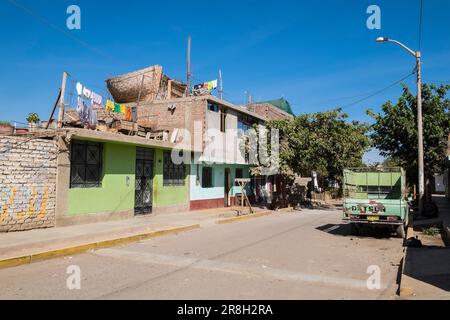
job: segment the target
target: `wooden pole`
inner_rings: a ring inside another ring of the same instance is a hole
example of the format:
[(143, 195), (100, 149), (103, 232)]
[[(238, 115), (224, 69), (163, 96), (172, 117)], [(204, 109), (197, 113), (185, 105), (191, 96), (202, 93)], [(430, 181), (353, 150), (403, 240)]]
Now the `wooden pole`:
[(65, 103), (65, 96), (66, 86), (67, 82), (68, 74), (69, 73), (65, 72), (63, 73), (63, 77), (61, 89), (61, 94), (59, 107), (58, 120), (58, 128), (62, 128), (64, 119)]
[(60, 101), (61, 95), (61, 89), (59, 89), (58, 97), (57, 98), (53, 108), (50, 116), (45, 129), (48, 129), (51, 121), (52, 121), (54, 114), (56, 110), (57, 105), (58, 107), (58, 102)]
[(167, 99), (171, 99), (172, 87), (172, 80), (169, 80), (168, 82), (168, 86)]
[[(142, 77), (141, 84), (138, 95), (137, 103), (135, 109), (136, 107), (136, 119), (137, 117), (139, 104), (140, 104), (141, 97), (144, 83), (145, 78), (145, 74), (143, 74)], [(135, 132), (135, 128), (136, 124), (135, 120), (138, 120), (133, 118), (132, 120), (133, 124), (132, 131), (130, 131), (130, 133), (132, 132), (134, 136)]]

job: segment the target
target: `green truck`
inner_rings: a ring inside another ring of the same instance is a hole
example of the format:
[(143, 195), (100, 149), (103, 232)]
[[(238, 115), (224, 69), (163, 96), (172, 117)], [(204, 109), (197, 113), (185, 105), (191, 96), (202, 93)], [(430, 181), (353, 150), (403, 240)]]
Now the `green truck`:
[(344, 222), (349, 223), (351, 227), (352, 234), (358, 234), (360, 229), (364, 225), (388, 228), (396, 232), (398, 236), (404, 238), (409, 219), (409, 206), (407, 197), (406, 178), (404, 170), (400, 168), (353, 168), (344, 170), (343, 191), (344, 197), (343, 208)]

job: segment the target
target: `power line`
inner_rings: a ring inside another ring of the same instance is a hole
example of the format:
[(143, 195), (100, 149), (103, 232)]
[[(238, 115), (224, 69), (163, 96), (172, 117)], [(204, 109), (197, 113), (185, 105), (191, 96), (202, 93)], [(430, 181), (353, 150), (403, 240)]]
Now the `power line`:
[(401, 79), (380, 90), (376, 91), (368, 96), (364, 98), (358, 100), (349, 104), (342, 106), (342, 108), (347, 108), (362, 102), (367, 100), (399, 84), (405, 80), (409, 78), (415, 74), (414, 70), (413, 72), (407, 75)]
[(450, 80), (428, 80), (424, 82), (440, 83), (450, 83)]
[[(410, 73), (402, 78), (379, 90), (371, 92), (372, 93), (359, 94), (351, 97), (343, 98), (330, 99), (329, 101), (334, 101), (348, 99), (354, 97), (364, 96), (364, 97), (348, 104), (342, 106), (339, 108), (347, 108), (355, 105), (365, 101), (384, 92), (385, 91), (395, 86), (409, 78), (415, 74), (415, 69), (414, 71)], [(309, 108), (318, 107), (322, 105), (320, 104), (316, 104), (312, 106), (311, 105), (307, 107), (303, 106), (300, 104), (290, 104), (293, 106), (301, 106), (304, 108)]]
[(63, 34), (67, 37), (73, 40), (83, 46), (109, 59), (119, 62), (120, 61), (113, 57), (92, 45), (74, 36), (69, 32), (60, 27), (59, 27), (32, 10), (25, 6), (13, 0), (4, 0), (13, 5), (17, 8), (25, 12), (41, 22), (42, 23)]

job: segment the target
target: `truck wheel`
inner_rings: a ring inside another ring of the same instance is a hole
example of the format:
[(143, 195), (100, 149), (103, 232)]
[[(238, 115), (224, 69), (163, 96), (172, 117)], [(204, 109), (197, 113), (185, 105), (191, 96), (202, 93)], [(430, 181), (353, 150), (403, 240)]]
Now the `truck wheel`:
[(396, 233), (398, 237), (404, 239), (406, 235), (405, 232), (405, 227), (402, 223), (402, 225), (399, 225), (396, 229)]
[(350, 229), (351, 235), (359, 235), (359, 226), (357, 224), (353, 223), (350, 224)]

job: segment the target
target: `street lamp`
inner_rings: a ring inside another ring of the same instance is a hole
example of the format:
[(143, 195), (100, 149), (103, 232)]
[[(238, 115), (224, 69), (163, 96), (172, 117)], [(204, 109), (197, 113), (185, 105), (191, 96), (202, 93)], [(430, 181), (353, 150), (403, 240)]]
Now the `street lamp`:
[(396, 44), (400, 46), (411, 54), (416, 58), (417, 80), (417, 101), (418, 135), (418, 150), (419, 184), (419, 213), (422, 214), (423, 213), (424, 195), (424, 158), (423, 135), (423, 125), (422, 112), (421, 77), (421, 52), (419, 51), (415, 52), (400, 42), (395, 40), (383, 37), (380, 37), (375, 40), (379, 43), (386, 42), (391, 42)]

